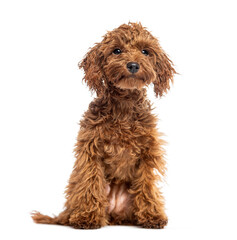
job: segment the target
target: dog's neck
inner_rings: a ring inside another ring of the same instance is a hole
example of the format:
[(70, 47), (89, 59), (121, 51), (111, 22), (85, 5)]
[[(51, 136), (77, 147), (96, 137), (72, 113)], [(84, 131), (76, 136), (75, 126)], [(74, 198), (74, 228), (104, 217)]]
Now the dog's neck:
[(140, 118), (139, 114), (142, 113), (144, 118), (145, 114), (150, 115), (151, 110), (151, 106), (150, 102), (147, 98), (146, 93), (146, 89), (136, 90), (138, 89), (121, 89), (114, 86), (110, 86), (109, 88), (106, 88), (105, 92), (99, 96), (90, 103), (89, 110), (86, 114), (91, 114), (91, 119), (96, 119), (100, 116), (108, 116), (103, 119), (111, 118), (115, 120), (130, 121), (136, 120), (137, 118), (141, 119)]
[(110, 114), (114, 115), (117, 119), (119, 115), (122, 119), (124, 117), (128, 118), (128, 117), (133, 115), (134, 111), (142, 111), (142, 109), (145, 109), (150, 108), (150, 103), (147, 97), (146, 93), (146, 89), (144, 88), (140, 90), (136, 89), (122, 89), (112, 85), (108, 88), (107, 88), (101, 100), (107, 105), (107, 110), (109, 110)]
[(109, 99), (113, 101), (119, 102), (123, 101), (128, 102), (136, 102), (141, 100), (141, 99), (146, 97), (146, 89), (144, 88), (140, 90), (136, 89), (122, 89), (112, 85), (105, 91), (105, 96)]

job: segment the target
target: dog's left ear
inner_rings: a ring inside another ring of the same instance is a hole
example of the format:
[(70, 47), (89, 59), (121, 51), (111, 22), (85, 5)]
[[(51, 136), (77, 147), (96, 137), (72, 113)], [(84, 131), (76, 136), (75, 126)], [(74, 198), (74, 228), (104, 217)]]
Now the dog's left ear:
[(173, 80), (173, 77), (176, 72), (174, 68), (173, 67), (173, 63), (165, 53), (162, 49), (156, 56), (156, 68), (157, 76), (155, 81), (153, 82), (154, 86), (154, 90), (156, 97), (160, 96), (160, 97), (170, 89), (170, 81), (172, 84)]
[(90, 49), (90, 50), (85, 56), (83, 60), (78, 64), (79, 68), (83, 68), (85, 74), (83, 79), (84, 79), (88, 86), (90, 90), (94, 91), (99, 95), (103, 93), (104, 92), (103, 73), (102, 75), (101, 65), (103, 58), (102, 54), (99, 50), (101, 44), (97, 43), (94, 47)]

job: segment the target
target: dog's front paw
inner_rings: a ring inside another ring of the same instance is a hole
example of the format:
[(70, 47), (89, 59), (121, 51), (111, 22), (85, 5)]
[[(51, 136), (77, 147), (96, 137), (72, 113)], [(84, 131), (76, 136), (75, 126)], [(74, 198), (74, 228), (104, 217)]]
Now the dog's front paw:
[(74, 210), (70, 216), (69, 221), (69, 225), (77, 229), (96, 229), (100, 228), (105, 225), (106, 225), (106, 219), (103, 217), (102, 217), (100, 212), (95, 211), (89, 212), (78, 210)]
[(71, 226), (76, 229), (97, 229), (103, 227), (100, 225), (98, 225), (94, 223), (86, 223), (79, 222), (75, 223), (70, 223)]
[(76, 229), (97, 229), (102, 227), (102, 225), (99, 221), (88, 219), (86, 220), (85, 218), (84, 220), (80, 219), (70, 219), (69, 222), (70, 226), (71, 226)]
[(162, 229), (167, 225), (168, 221), (167, 217), (166, 219), (152, 220), (147, 221), (139, 224), (141, 227), (146, 228), (158, 229)]
[(153, 215), (146, 213), (145, 213), (137, 215), (137, 225), (141, 227), (146, 228), (162, 229), (167, 225), (168, 221), (168, 219), (166, 215), (165, 214), (161, 215)]

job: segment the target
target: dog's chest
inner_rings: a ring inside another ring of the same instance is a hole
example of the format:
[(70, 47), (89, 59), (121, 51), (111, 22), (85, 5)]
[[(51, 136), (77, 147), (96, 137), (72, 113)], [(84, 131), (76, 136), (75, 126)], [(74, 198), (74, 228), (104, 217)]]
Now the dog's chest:
[(135, 121), (125, 121), (119, 120), (106, 124), (104, 131), (103, 139), (104, 137), (104, 155), (105, 173), (108, 179), (111, 180), (115, 178), (124, 181), (128, 181), (133, 178), (134, 174), (140, 158), (142, 149), (142, 143), (145, 136), (144, 131), (141, 131), (142, 127), (140, 123)]

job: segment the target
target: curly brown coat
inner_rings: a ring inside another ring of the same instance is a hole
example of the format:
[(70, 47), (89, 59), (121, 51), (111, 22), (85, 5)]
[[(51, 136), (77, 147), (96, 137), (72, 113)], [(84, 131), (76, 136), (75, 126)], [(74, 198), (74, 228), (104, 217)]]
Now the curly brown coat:
[[(175, 73), (172, 63), (160, 46), (157, 39), (139, 23), (128, 23), (121, 26), (105, 35), (101, 43), (97, 43), (87, 54), (78, 67), (84, 69), (85, 74), (84, 79), (91, 90), (97, 92), (97, 97), (90, 103), (89, 108), (80, 123), (80, 128), (75, 149), (76, 162), (67, 187), (65, 209), (59, 216), (53, 218), (36, 212), (32, 213), (33, 220), (37, 223), (57, 224), (73, 226), (75, 228), (97, 228), (111, 224), (128, 224), (141, 226), (147, 228), (163, 228), (168, 222), (164, 209), (164, 202), (163, 197), (156, 183), (162, 180), (165, 173), (165, 162), (163, 157), (164, 153), (162, 146), (163, 142), (160, 138), (156, 128), (157, 118), (151, 112), (151, 105), (146, 95), (146, 85), (154, 84), (154, 91), (157, 97), (163, 95), (169, 88)], [(128, 62), (135, 63), (135, 70), (128, 67)]]

